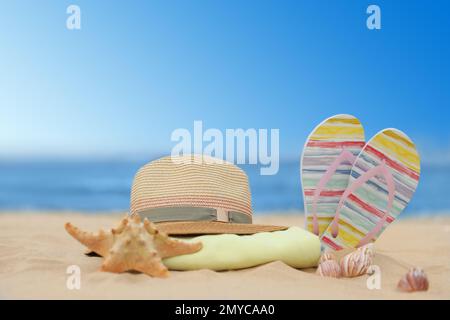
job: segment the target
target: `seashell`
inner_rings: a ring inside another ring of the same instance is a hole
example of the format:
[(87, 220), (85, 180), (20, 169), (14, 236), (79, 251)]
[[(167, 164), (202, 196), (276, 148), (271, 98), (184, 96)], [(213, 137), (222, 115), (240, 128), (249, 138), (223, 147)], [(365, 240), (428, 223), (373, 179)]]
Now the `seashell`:
[(321, 256), (319, 260), (319, 264), (323, 262), (328, 260), (332, 260), (337, 261), (336, 257), (333, 253), (329, 251), (325, 251)]
[(414, 267), (409, 270), (400, 280), (397, 286), (399, 290), (407, 292), (422, 291), (427, 291), (429, 287), (429, 283), (426, 275), (424, 271), (420, 268)]
[(340, 260), (340, 264), (342, 275), (345, 277), (356, 277), (361, 275), (366, 274), (369, 268), (372, 264), (374, 255), (373, 248), (373, 244), (368, 244), (357, 249), (353, 252), (346, 255)]
[(323, 277), (327, 277), (340, 278), (341, 276), (341, 268), (339, 264), (336, 260), (325, 260), (320, 263), (316, 271), (317, 274)]
[(138, 215), (123, 218), (118, 227), (106, 232), (102, 230), (96, 234), (83, 231), (69, 223), (66, 223), (65, 228), (68, 233), (91, 251), (105, 258), (100, 270), (117, 273), (133, 270), (141, 272), (151, 276), (161, 277), (165, 277), (169, 275), (168, 269), (162, 262), (163, 258), (192, 253), (199, 251), (202, 247), (202, 243), (189, 243), (174, 239), (169, 237), (164, 233), (158, 231), (155, 225), (146, 219), (142, 222)]

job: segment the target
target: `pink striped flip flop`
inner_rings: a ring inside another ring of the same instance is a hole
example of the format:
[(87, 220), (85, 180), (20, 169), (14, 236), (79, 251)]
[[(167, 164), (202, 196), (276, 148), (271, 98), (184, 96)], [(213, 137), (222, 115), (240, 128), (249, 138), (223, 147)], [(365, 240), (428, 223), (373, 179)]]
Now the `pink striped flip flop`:
[(384, 230), (405, 208), (412, 198), (418, 184), (420, 175), (420, 158), (414, 144), (407, 135), (396, 129), (384, 129), (375, 135), (365, 146), (355, 161), (351, 171), (349, 185), (340, 200), (336, 208), (333, 220), (321, 237), (322, 246), (328, 248), (336, 250), (359, 247), (376, 240)]
[(300, 169), (302, 188), (304, 199), (305, 223), (306, 229), (320, 236), (326, 229), (333, 219), (341, 196), (347, 187), (351, 168), (356, 157), (362, 149), (365, 143), (363, 127), (358, 119), (351, 115), (341, 114), (326, 119), (315, 128), (308, 137), (302, 153)]

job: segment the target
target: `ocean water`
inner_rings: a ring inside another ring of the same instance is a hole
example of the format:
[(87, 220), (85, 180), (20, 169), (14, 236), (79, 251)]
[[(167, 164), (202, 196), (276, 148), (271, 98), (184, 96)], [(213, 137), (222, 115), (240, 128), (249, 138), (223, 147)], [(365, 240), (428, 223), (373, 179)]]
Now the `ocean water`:
[[(9, 210), (72, 210), (88, 212), (127, 210), (129, 206), (130, 189), (135, 172), (146, 162), (134, 161), (96, 161), (60, 162), (29, 161), (25, 162), (0, 162), (0, 211)], [(288, 161), (280, 163), (280, 169), (277, 175), (269, 176), (260, 176), (259, 167), (246, 165), (242, 167), (248, 174), (251, 187), (253, 210), (261, 212), (288, 210), (303, 210), (303, 202), (300, 185), (299, 174), (299, 163), (295, 161)], [(450, 212), (450, 194), (447, 189), (450, 182), (450, 164), (446, 166), (423, 166), (419, 186), (413, 199), (402, 216), (418, 214), (434, 214), (438, 212)]]

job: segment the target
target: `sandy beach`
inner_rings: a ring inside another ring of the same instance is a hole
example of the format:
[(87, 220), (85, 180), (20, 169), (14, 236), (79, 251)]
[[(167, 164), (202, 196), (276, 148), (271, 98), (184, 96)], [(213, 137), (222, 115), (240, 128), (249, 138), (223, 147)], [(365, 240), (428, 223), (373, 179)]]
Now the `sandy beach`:
[[(403, 219), (392, 224), (375, 244), (375, 263), (381, 270), (381, 290), (369, 290), (366, 284), (367, 276), (351, 279), (340, 279), (322, 278), (314, 274), (314, 270), (297, 270), (278, 261), (254, 268), (236, 271), (218, 272), (207, 270), (183, 272), (172, 271), (169, 279), (159, 279), (136, 273), (112, 274), (99, 271), (102, 258), (83, 255), (85, 248), (64, 231), (64, 223), (69, 221), (87, 230), (96, 231), (101, 227), (108, 228), (115, 224), (123, 214), (118, 213), (108, 214), (47, 213), (5, 212), (0, 214), (0, 299), (223, 299), (450, 299), (450, 215), (422, 218)], [(412, 266), (421, 266), (429, 276), (430, 288), (429, 292), (405, 293), (396, 290), (397, 281)], [(255, 213), (255, 223), (267, 223), (303, 226), (303, 215), (298, 213), (262, 215)], [(69, 290), (66, 286), (67, 275), (66, 270), (69, 265), (78, 265), (81, 269), (81, 290)]]

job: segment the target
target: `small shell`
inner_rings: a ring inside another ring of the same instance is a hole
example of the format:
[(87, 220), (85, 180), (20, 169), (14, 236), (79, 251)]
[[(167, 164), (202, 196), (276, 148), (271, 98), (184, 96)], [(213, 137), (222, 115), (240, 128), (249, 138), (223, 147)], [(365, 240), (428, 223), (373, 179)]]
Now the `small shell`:
[(336, 257), (333, 253), (329, 251), (325, 251), (321, 256), (319, 260), (319, 264), (323, 262), (328, 260), (332, 260), (337, 261)]
[(359, 248), (353, 252), (346, 255), (340, 261), (341, 272), (344, 277), (356, 277), (361, 275), (366, 274), (369, 268), (373, 262), (373, 258), (374, 254), (372, 244), (368, 244)]
[(340, 278), (341, 276), (341, 269), (338, 262), (334, 260), (325, 260), (320, 263), (316, 271), (317, 274), (323, 277), (327, 277)]
[(427, 277), (425, 273), (422, 269), (416, 267), (409, 270), (409, 272), (404, 275), (400, 280), (397, 286), (399, 290), (408, 292), (421, 291), (427, 291), (429, 287), (429, 283)]

